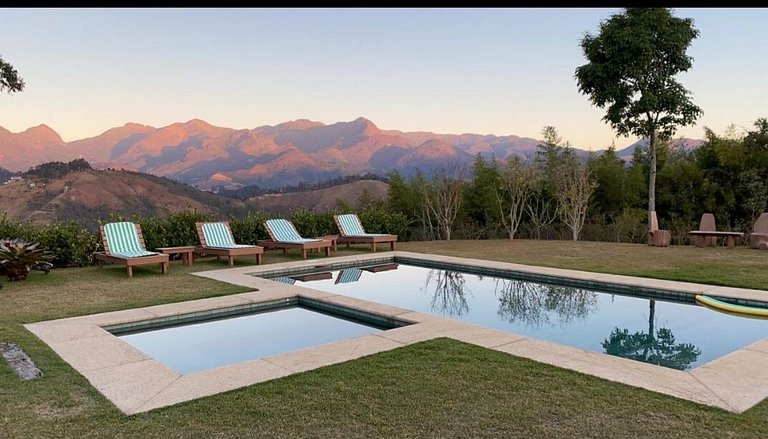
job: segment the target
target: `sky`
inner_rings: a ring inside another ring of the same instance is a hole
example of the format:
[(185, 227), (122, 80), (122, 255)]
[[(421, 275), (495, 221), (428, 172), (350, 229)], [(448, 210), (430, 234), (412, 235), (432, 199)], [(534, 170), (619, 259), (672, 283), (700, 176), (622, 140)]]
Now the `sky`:
[[(199, 118), (218, 126), (247, 129), (304, 118), (329, 124), (366, 117), (382, 129), (523, 136), (540, 139), (543, 126), (555, 126), (562, 138), (576, 147), (589, 150), (605, 149), (614, 142), (620, 149), (638, 139), (618, 136), (602, 119), (604, 111), (590, 105), (588, 97), (579, 93), (574, 77), (575, 69), (586, 62), (578, 42), (588, 33), (597, 34), (600, 22), (621, 11), (615, 8), (357, 8), (270, 8), (46, 9), (0, 8), (0, 56), (15, 67), (27, 85), (21, 93), (0, 94), (0, 126), (16, 133), (43, 123), (56, 130), (66, 142), (96, 136), (111, 128), (133, 122), (158, 127)], [(738, 131), (749, 130), (756, 119), (768, 116), (768, 86), (765, 81), (768, 64), (765, 30), (768, 8), (674, 8), (674, 16), (692, 19), (700, 34), (686, 52), (694, 58), (692, 69), (677, 76), (704, 112), (694, 126), (679, 128), (676, 137), (704, 138), (704, 126), (722, 135), (732, 124)]]

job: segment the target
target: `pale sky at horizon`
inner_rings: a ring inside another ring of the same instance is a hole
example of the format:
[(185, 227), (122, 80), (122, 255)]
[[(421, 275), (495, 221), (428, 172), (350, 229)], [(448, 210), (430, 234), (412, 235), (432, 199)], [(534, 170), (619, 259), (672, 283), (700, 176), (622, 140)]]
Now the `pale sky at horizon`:
[[(619, 138), (601, 119), (605, 112), (591, 106), (587, 97), (578, 92), (573, 71), (586, 62), (578, 43), (585, 33), (595, 33), (600, 23), (620, 8), (386, 9), (234, 9), (40, 9), (0, 8), (0, 56), (16, 68), (27, 84), (22, 93), (0, 94), (0, 126), (16, 133), (43, 123), (57, 131), (66, 142), (96, 136), (111, 128), (133, 122), (159, 127), (200, 117), (213, 125), (242, 129), (306, 118), (328, 124), (367, 117), (381, 129), (506, 135), (540, 138), (543, 126), (556, 126), (562, 138), (581, 149), (606, 149), (614, 139), (619, 149), (634, 142), (637, 138)], [(676, 137), (704, 138), (704, 126), (722, 134), (732, 123), (739, 129), (751, 129), (756, 118), (767, 117), (768, 90), (764, 80), (768, 67), (764, 27), (768, 19), (767, 8), (674, 8), (674, 16), (692, 18), (700, 34), (687, 51), (694, 59), (693, 68), (679, 77), (704, 113), (695, 126), (679, 128)]]

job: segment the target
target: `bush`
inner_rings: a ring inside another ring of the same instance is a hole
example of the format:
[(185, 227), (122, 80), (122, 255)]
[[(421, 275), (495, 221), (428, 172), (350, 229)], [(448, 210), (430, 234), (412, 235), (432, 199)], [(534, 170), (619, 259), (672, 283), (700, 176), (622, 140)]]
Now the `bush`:
[(408, 228), (408, 220), (406, 216), (399, 212), (395, 212), (388, 209), (382, 204), (377, 206), (372, 206), (360, 212), (359, 217), (364, 229), (368, 233), (383, 233), (401, 236), (405, 236)]
[(52, 261), (55, 267), (86, 266), (93, 264), (93, 253), (101, 249), (101, 242), (99, 236), (88, 231), (78, 224), (73, 222), (57, 223), (39, 229), (28, 235), (28, 239), (38, 242), (53, 255)]
[(51, 225), (41, 226), (36, 226), (29, 222), (12, 222), (4, 215), (0, 220), (0, 239), (22, 239), (29, 242), (37, 242), (53, 256), (52, 262), (55, 267), (84, 266), (93, 264), (93, 253), (101, 248), (100, 238), (96, 235), (83, 228), (80, 224), (73, 222), (56, 223)]
[(173, 213), (163, 218), (151, 217), (138, 217), (133, 220), (141, 226), (147, 250), (154, 250), (160, 247), (166, 247), (187, 246), (199, 244), (199, 240), (195, 225), (196, 222), (216, 221), (215, 215), (202, 213), (195, 210), (189, 210), (181, 212)]
[(300, 208), (293, 211), (290, 216), (290, 220), (294, 225), (301, 236), (307, 238), (339, 234), (338, 229), (333, 218), (334, 212), (314, 212), (304, 208)]
[(20, 239), (0, 241), (0, 267), (6, 275), (9, 281), (20, 281), (26, 279), (28, 274), (31, 269), (39, 269), (43, 271), (47, 274), (52, 265), (49, 261), (53, 258), (50, 253), (39, 247), (39, 243), (29, 243)]
[(256, 245), (257, 241), (261, 239), (268, 239), (269, 235), (265, 227), (264, 223), (269, 217), (260, 213), (249, 212), (247, 216), (241, 220), (237, 219), (233, 219), (229, 221), (230, 226), (236, 243), (241, 244), (245, 244)]

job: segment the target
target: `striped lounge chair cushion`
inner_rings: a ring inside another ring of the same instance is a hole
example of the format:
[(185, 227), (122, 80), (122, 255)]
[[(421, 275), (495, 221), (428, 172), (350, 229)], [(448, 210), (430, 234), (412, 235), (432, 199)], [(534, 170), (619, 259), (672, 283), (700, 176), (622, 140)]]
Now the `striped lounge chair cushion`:
[(319, 239), (309, 239), (301, 237), (292, 224), (288, 221), (284, 219), (271, 219), (266, 221), (266, 226), (270, 231), (276, 242), (302, 243), (320, 241)]
[(136, 257), (156, 255), (157, 253), (148, 251), (143, 248), (140, 242), (135, 224), (131, 222), (117, 222), (104, 224), (104, 232), (110, 255), (132, 258)]
[(389, 236), (386, 234), (376, 234), (366, 233), (357, 215), (355, 214), (345, 214), (336, 216), (341, 229), (342, 236), (362, 236), (366, 237), (373, 236)]
[(253, 246), (236, 244), (228, 225), (222, 222), (215, 222), (213, 223), (206, 223), (202, 225), (202, 229), (205, 239), (207, 247), (226, 248), (242, 248), (251, 247)]

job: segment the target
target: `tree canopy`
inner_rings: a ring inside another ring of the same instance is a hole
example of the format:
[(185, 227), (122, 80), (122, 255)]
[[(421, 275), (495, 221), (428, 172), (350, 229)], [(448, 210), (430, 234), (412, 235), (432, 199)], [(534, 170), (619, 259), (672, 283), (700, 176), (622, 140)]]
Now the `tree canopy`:
[(16, 69), (9, 63), (3, 60), (0, 55), (0, 91), (7, 91), (9, 94), (15, 92), (22, 91), (25, 85), (24, 81), (19, 75)]
[(655, 211), (656, 147), (657, 140), (667, 140), (676, 132), (677, 126), (692, 125), (702, 113), (701, 109), (692, 102), (690, 94), (675, 77), (679, 73), (687, 71), (692, 67), (693, 58), (685, 53), (693, 40), (699, 36), (699, 31), (694, 28), (692, 18), (675, 18), (669, 8), (626, 8), (623, 13), (613, 15), (607, 20), (601, 23), (599, 35), (585, 34), (580, 44), (588, 63), (576, 68), (575, 75), (579, 91), (589, 96), (591, 103), (600, 108), (607, 108), (603, 119), (622, 136), (634, 135), (649, 138), (649, 176), (648, 211)]

